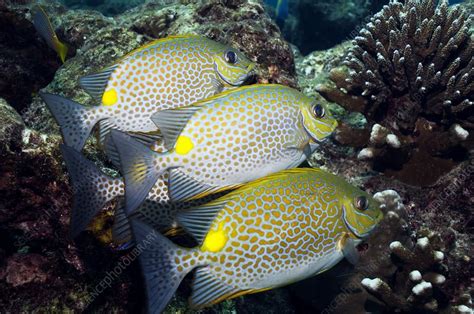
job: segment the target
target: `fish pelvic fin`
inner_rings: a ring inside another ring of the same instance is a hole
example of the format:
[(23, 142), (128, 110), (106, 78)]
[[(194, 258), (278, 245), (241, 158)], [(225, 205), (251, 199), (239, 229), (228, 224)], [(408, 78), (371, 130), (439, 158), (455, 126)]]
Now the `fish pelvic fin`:
[(40, 5), (36, 5), (32, 10), (33, 24), (35, 28), (40, 35), (46, 42), (51, 49), (55, 50), (58, 55), (64, 64), (67, 54), (68, 50), (68, 46), (60, 41), (57, 36), (53, 28), (48, 16), (45, 11)]
[(105, 118), (107, 118), (98, 112), (98, 107), (86, 107), (76, 102), (61, 96), (47, 93), (40, 93), (41, 97), (56, 120), (60, 127), (65, 144), (79, 151), (83, 148), (87, 139), (96, 123)]
[(121, 178), (115, 179), (110, 177), (102, 173), (92, 161), (88, 160), (79, 152), (65, 145), (60, 145), (69, 174), (71, 182), (73, 194), (73, 201), (70, 231), (70, 235), (74, 238), (88, 226), (92, 220), (108, 202), (123, 194), (123, 184)]
[(155, 152), (145, 145), (134, 139), (126, 133), (116, 130), (112, 130), (110, 135), (119, 155), (120, 166), (125, 182), (125, 213), (128, 215), (141, 205), (158, 179), (168, 168), (158, 169), (154, 163), (154, 159), (162, 155)]
[[(148, 313), (153, 314), (161, 313), (166, 307), (185, 275), (196, 267), (201, 266), (198, 261), (198, 251), (179, 247), (150, 227), (137, 219), (132, 219), (132, 227), (137, 247), (141, 252), (139, 259), (141, 265), (148, 298)], [(190, 260), (184, 264), (178, 262), (185, 258)]]

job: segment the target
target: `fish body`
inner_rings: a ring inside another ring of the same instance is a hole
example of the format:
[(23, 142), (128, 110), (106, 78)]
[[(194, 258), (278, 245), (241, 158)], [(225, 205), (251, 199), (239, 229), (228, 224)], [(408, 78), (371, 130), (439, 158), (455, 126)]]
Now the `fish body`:
[(50, 21), (44, 9), (39, 5), (37, 5), (33, 8), (32, 13), (33, 25), (37, 31), (46, 42), (48, 46), (56, 52), (60, 58), (64, 64), (68, 51), (68, 46), (60, 41), (52, 26)]
[[(289, 284), (328, 270), (346, 256), (352, 260), (356, 245), (368, 236), (383, 216), (376, 201), (369, 195), (336, 176), (317, 169), (294, 169), (280, 172), (250, 183), (212, 202), (178, 214), (178, 222), (201, 244), (192, 250), (179, 247), (159, 235), (155, 235), (151, 245), (139, 256), (147, 280), (146, 284), (149, 297), (149, 309), (152, 313), (162, 310), (186, 273), (197, 267), (190, 303), (195, 307), (207, 306), (237, 296), (262, 291)], [(138, 243), (154, 232), (140, 222), (133, 222)]]
[(153, 113), (165, 109), (182, 107), (245, 83), (254, 72), (254, 64), (241, 53), (235, 49), (203, 37), (192, 35), (182, 35), (156, 40), (134, 51), (99, 73), (80, 78), (81, 86), (99, 102), (100, 106), (84, 107), (77, 103), (57, 95), (42, 94), (43, 99), (61, 127), (65, 143), (77, 150), (81, 149), (95, 124), (100, 121), (101, 125), (101, 139), (105, 138), (111, 128), (129, 132), (156, 132), (156, 127), (150, 118)]
[(152, 118), (164, 136), (165, 146), (170, 150), (163, 153), (157, 153), (117, 132), (112, 132), (112, 138), (119, 153), (126, 184), (127, 212), (138, 206), (158, 176), (165, 171), (170, 171), (169, 187), (172, 200), (185, 200), (195, 198), (224, 189), (232, 188), (275, 172), (297, 166), (314, 150), (315, 144), (330, 135), (338, 124), (319, 102), (302, 94), (296, 90), (285, 86), (284, 85), (254, 85), (227, 92), (188, 107), (157, 112)]

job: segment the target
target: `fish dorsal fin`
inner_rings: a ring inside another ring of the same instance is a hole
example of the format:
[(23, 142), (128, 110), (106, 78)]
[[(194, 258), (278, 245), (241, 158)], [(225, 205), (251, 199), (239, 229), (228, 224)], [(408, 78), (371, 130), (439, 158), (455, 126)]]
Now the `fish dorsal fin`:
[(188, 176), (178, 169), (174, 168), (169, 171), (169, 182), (168, 186), (169, 190), (169, 196), (173, 202), (179, 202), (186, 201), (192, 199), (198, 195), (207, 195), (211, 191), (216, 190), (217, 188), (207, 184), (198, 181)]
[(219, 212), (224, 207), (228, 200), (221, 200), (220, 199), (201, 206), (196, 207), (186, 211), (182, 211), (178, 213), (176, 217), (178, 224), (183, 227), (201, 246), (209, 230), (212, 223), (216, 216)]
[(97, 73), (85, 76), (79, 79), (79, 82), (82, 88), (86, 90), (88, 94), (92, 96), (96, 101), (100, 102), (102, 101), (102, 97), (106, 88), (111, 75), (118, 65), (116, 64), (108, 67), (104, 69)]
[(169, 150), (173, 149), (178, 138), (180, 134), (188, 122), (191, 117), (202, 108), (199, 106), (191, 106), (182, 108), (163, 110), (158, 112), (152, 115), (151, 119), (159, 129), (164, 139), (165, 147)]
[(118, 63), (125, 59), (146, 49), (152, 46), (170, 41), (177, 39), (199, 38), (203, 38), (202, 36), (191, 34), (185, 34), (181, 35), (172, 35), (167, 37), (154, 40), (147, 43), (133, 50), (121, 57), (115, 62)]
[(193, 284), (193, 290), (192, 294), (190, 298), (190, 303), (191, 307), (196, 308), (200, 308), (217, 303), (226, 298), (226, 296), (234, 294), (239, 290), (237, 287), (233, 287), (223, 282), (213, 274), (210, 265), (205, 267), (199, 268), (196, 272)]

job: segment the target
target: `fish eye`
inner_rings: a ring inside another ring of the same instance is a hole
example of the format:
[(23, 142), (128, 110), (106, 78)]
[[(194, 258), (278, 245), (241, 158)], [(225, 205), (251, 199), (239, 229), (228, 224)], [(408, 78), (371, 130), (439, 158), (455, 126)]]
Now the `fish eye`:
[(237, 55), (234, 51), (230, 50), (226, 52), (224, 56), (226, 61), (227, 62), (231, 64), (235, 64), (237, 61)]
[(358, 196), (360, 197), (356, 197), (355, 202), (355, 207), (360, 210), (363, 211), (364, 211), (368, 208), (369, 204), (368, 199), (364, 196)]
[(323, 106), (319, 104), (317, 104), (312, 107), (312, 109), (313, 113), (316, 118), (323, 118), (325, 115), (325, 110)]

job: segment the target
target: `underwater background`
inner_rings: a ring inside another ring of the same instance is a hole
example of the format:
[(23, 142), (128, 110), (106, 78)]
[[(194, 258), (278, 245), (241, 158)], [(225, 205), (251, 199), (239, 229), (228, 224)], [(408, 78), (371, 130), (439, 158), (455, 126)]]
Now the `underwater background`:
[[(333, 137), (323, 143), (304, 165), (326, 170), (373, 194), (379, 192), (386, 204), (385, 217), (362, 251), (360, 262), (354, 266), (344, 261), (323, 274), (288, 286), (230, 300), (199, 311), (205, 313), (393, 313), (472, 313), (474, 174), (474, 74), (472, 21), (474, 0), (461, 1), (439, 8), (436, 1), (426, 0), (392, 3), (388, 1), (350, 0), (319, 1), (315, 0), (276, 1), (242, 0), (200, 1), (124, 1), (118, 0), (0, 1), (0, 312), (142, 312), (146, 303), (140, 268), (137, 262), (122, 266), (132, 258), (112, 244), (113, 203), (109, 205), (75, 241), (69, 239), (69, 223), (73, 192), (59, 147), (62, 140), (59, 128), (38, 94), (40, 90), (65, 96), (85, 105), (95, 105), (94, 101), (79, 85), (78, 78), (100, 69), (153, 39), (182, 34), (199, 34), (239, 49), (257, 64), (257, 82), (282, 84), (293, 87), (325, 104), (340, 122)], [(44, 7), (59, 39), (69, 47), (64, 63), (39, 35), (32, 22), (32, 8), (39, 3)], [(183, 282), (165, 313), (192, 313), (187, 304), (191, 280), (189, 275)], [(95, 140), (86, 143), (84, 154), (112, 176), (117, 174)]]

